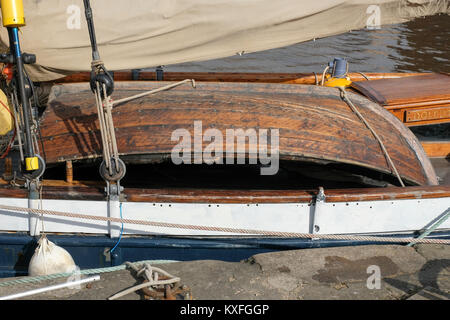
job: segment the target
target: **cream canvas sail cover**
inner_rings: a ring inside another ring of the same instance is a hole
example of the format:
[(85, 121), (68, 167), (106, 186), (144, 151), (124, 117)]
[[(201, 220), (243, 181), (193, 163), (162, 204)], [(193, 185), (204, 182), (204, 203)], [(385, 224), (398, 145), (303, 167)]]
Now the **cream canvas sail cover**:
[[(100, 55), (109, 70), (135, 69), (231, 56), (241, 52), (246, 53), (274, 48), (363, 28), (376, 28), (380, 25), (403, 22), (417, 17), (450, 12), (449, 0), (91, 0)], [(37, 65), (27, 67), (34, 81), (45, 81), (55, 79), (73, 72), (90, 70), (91, 49), (82, 0), (23, 0), (27, 25), (21, 29), (22, 51), (37, 54)], [(2, 49), (6, 51), (9, 44), (6, 28), (2, 27), (0, 33)]]

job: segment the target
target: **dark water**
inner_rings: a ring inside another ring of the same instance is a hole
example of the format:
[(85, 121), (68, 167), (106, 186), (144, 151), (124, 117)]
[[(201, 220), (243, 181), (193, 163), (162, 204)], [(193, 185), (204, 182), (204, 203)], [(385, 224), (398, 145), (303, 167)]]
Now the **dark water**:
[[(329, 61), (336, 57), (345, 57), (349, 62), (349, 72), (443, 72), (450, 73), (450, 15), (436, 15), (429, 17), (416, 19), (409, 22), (381, 27), (377, 30), (362, 29), (335, 36), (315, 40), (280, 48), (219, 59), (165, 66), (165, 71), (206, 72), (289, 72), (293, 73), (310, 72), (321, 73)], [(414, 133), (420, 137), (450, 138), (450, 124), (411, 128)]]
[(421, 18), (405, 23), (381, 27), (381, 29), (373, 30), (364, 29), (343, 34), (275, 49), (225, 58), (200, 62), (194, 62), (168, 66), (164, 67), (166, 71), (244, 72), (321, 72), (328, 62), (335, 57), (346, 57), (350, 64), (349, 70), (355, 72), (445, 72), (450, 73), (450, 15), (437, 15), (431, 17)]

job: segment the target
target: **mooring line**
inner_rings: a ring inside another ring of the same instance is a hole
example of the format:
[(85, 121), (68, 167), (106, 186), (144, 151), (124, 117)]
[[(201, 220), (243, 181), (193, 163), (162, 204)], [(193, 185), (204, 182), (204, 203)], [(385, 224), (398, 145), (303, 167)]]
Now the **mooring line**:
[(399, 173), (384, 144), (381, 139), (365, 118), (359, 111), (353, 103), (348, 96), (344, 87), (337, 87), (341, 93), (341, 97), (349, 106), (352, 110), (360, 119), (365, 125), (373, 135), (378, 142), (385, 157), (393, 172), (397, 178), (401, 186), (406, 187)]
[[(111, 267), (97, 268), (81, 270), (77, 270), (73, 272), (67, 273), (57, 273), (48, 275), (36, 276), (28, 276), (23, 278), (0, 282), (0, 287), (5, 287), (7, 286), (24, 284), (41, 282), (47, 280), (51, 280), (60, 278), (65, 277), (69, 277), (75, 275), (87, 275), (107, 273), (124, 270), (130, 265), (130, 262), (124, 262), (123, 264), (116, 266)], [(131, 263), (134, 265), (149, 264), (153, 265), (164, 264), (179, 262), (178, 260), (143, 260)]]

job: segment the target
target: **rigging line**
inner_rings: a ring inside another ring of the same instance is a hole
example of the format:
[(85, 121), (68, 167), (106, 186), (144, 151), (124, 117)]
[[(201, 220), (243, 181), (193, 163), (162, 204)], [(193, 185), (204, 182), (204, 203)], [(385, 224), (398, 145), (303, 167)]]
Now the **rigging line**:
[(96, 82), (95, 99), (96, 97), (97, 114), (98, 114), (100, 130), (101, 134), (102, 144), (103, 158), (111, 174), (110, 162), (109, 145), (107, 138), (107, 134), (105, 128), (105, 118), (103, 109), (102, 105), (102, 101), (100, 95), (100, 88), (98, 82)]
[(178, 86), (188, 82), (191, 82), (193, 88), (196, 88), (196, 84), (194, 79), (187, 79), (171, 84), (152, 90), (148, 91), (138, 94), (125, 98), (113, 101), (112, 102), (112, 106), (116, 106), (116, 105), (136, 99), (148, 95), (152, 94), (171, 89)]
[[(38, 109), (38, 113), (41, 106), (39, 101), (39, 97), (36, 92), (34, 84), (29, 75), (26, 69), (27, 68), (24, 68), (24, 72), (30, 86), (35, 104)], [(36, 124), (35, 124), (39, 138), (40, 144), (41, 144), (42, 152), (44, 159), (45, 163), (46, 161), (46, 155), (43, 141), (40, 126), (39, 119), (36, 119)]]
[(361, 75), (368, 81), (370, 81), (370, 79), (362, 72), (355, 72)]
[(39, 137), (39, 139), (41, 143), (42, 152), (44, 157), (44, 161), (47, 162), (45, 150), (43, 140), (41, 131), (39, 122), (37, 122), (37, 129)]
[(326, 72), (328, 71), (330, 67), (328, 65), (324, 70), (322, 74), (321, 82), (321, 86), (325, 85), (324, 84)]
[(358, 110), (356, 107), (348, 97), (344, 87), (336, 87), (340, 90), (341, 94), (341, 98), (344, 100), (363, 122), (366, 126), (372, 133), (380, 145), (381, 148), (384, 154), (386, 159), (394, 172), (399, 182), (402, 187), (405, 187), (405, 184), (404, 184), (402, 179), (398, 172), (396, 167), (391, 158), (381, 139), (375, 131), (366, 120)]
[(107, 126), (110, 139), (112, 155), (117, 169), (119, 168), (118, 158), (119, 158), (118, 152), (117, 141), (116, 139), (113, 119), (111, 111), (112, 108), (111, 99), (110, 97), (106, 95), (106, 86), (103, 82), (103, 90), (104, 98), (103, 100), (104, 104), (104, 108), (106, 115)]
[[(113, 252), (119, 244), (122, 238), (123, 232), (123, 226), (124, 226), (123, 222), (122, 222), (120, 235), (118, 240), (114, 247), (110, 250), (110, 253), (114, 253)], [(122, 214), (122, 203), (120, 203), (120, 218), (123, 219)]]

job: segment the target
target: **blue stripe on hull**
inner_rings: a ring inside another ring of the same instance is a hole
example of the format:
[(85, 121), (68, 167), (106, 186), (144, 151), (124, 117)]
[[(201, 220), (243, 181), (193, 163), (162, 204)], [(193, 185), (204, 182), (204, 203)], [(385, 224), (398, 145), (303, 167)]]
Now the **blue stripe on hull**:
[[(254, 254), (285, 250), (375, 244), (387, 244), (389, 243), (340, 240), (322, 240), (265, 238), (240, 238), (234, 237), (222, 238), (214, 237), (190, 238), (159, 236), (147, 236), (122, 238), (119, 245), (110, 258), (108, 252), (117, 243), (117, 239), (112, 239), (107, 236), (81, 235), (47, 235), (49, 240), (66, 249), (72, 256), (80, 269), (107, 267), (118, 265), (126, 261), (153, 260), (177, 260), (182, 261), (211, 259), (234, 262), (249, 258)], [(0, 233), (0, 277), (10, 277), (27, 275), (28, 265), (36, 247), (37, 239), (24, 233)], [(432, 237), (450, 239), (450, 231), (433, 232)], [(411, 234), (396, 235), (390, 234), (394, 237), (411, 237)]]

